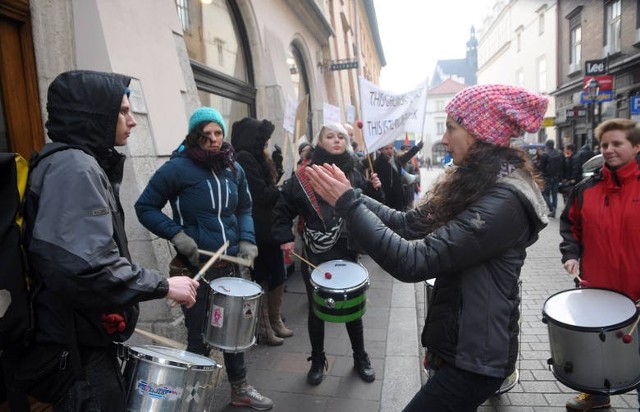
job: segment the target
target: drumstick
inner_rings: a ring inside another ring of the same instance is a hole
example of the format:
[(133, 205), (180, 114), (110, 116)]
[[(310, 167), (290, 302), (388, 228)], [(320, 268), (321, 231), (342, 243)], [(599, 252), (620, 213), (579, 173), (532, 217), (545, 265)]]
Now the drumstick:
[(148, 331), (137, 328), (135, 328), (134, 331), (139, 334), (154, 340), (164, 345), (177, 349), (184, 350), (186, 347), (186, 345), (171, 339), (153, 333)]
[(637, 317), (629, 332), (625, 335), (622, 338), (623, 342), (627, 344), (631, 342), (633, 340), (632, 335), (632, 334), (638, 325), (639, 319), (640, 321), (640, 316), (638, 317)]
[[(203, 277), (205, 273), (215, 262), (223, 253), (229, 245), (229, 241), (227, 240), (210, 258), (202, 267), (194, 277), (194, 280), (198, 281)], [(178, 301), (174, 301), (170, 304), (172, 308), (180, 304)]]
[[(363, 134), (363, 138), (365, 155), (368, 161), (370, 169), (372, 174), (374, 173), (374, 170), (370, 155), (369, 154), (365, 139)], [(357, 125), (358, 128), (362, 130), (363, 126), (363, 124), (362, 120), (358, 120)]]
[(203, 277), (205, 273), (226, 250), (230, 242), (227, 240), (210, 258), (203, 266), (195, 276), (193, 279), (199, 281)]
[(576, 285), (576, 287), (579, 286), (585, 288), (589, 286), (589, 283), (585, 280), (581, 279), (581, 277), (580, 276), (576, 274), (574, 278), (574, 281)]
[(314, 269), (319, 270), (318, 267), (313, 264), (301, 256), (296, 253), (296, 252), (292, 250), (290, 253), (305, 263), (310, 266)]
[[(312, 268), (321, 272), (319, 268), (301, 256), (296, 253), (292, 250), (290, 253), (297, 257), (299, 259), (307, 264), (312, 267)], [(330, 272), (325, 272), (325, 278), (330, 279), (331, 279), (332, 276)]]
[[(234, 263), (244, 266), (251, 267), (253, 267), (253, 262), (247, 259), (244, 259), (236, 256), (232, 256), (224, 254), (223, 254), (218, 257), (222, 260), (228, 261)], [(201, 254), (209, 256), (213, 256), (214, 252), (199, 249), (198, 252)]]

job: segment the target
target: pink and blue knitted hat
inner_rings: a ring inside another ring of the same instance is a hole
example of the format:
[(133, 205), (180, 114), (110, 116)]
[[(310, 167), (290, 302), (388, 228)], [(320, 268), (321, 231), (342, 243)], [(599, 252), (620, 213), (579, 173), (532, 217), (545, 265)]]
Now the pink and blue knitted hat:
[(457, 93), (445, 108), (446, 113), (478, 140), (501, 146), (508, 146), (512, 137), (519, 137), (523, 131), (534, 133), (539, 130), (548, 104), (548, 99), (541, 95), (533, 93), (523, 88), (515, 86), (495, 84), (485, 84), (468, 87)]

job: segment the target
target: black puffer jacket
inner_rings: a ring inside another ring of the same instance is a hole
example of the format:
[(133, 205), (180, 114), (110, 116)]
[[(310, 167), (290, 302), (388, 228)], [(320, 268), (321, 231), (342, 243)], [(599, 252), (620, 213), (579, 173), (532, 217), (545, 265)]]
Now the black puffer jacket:
[(410, 228), (410, 222), (424, 218), (425, 210), (415, 209), (404, 213), (395, 211), (370, 199), (357, 195), (353, 190), (345, 193), (336, 204), (336, 212), (349, 222), (350, 236), (355, 237), (366, 252), (392, 276), (404, 282), (417, 282), (436, 277), (433, 296), (422, 336), (422, 343), (430, 351), (456, 367), (476, 373), (496, 377), (505, 377), (513, 372), (518, 352), (519, 276), (526, 254), (525, 249), (537, 240), (539, 232), (547, 222), (545, 215), (546, 207), (539, 190), (529, 175), (521, 171), (500, 179), (496, 185), (464, 211), (446, 224), (420, 240), (404, 240), (415, 237)]
[(276, 185), (276, 178), (273, 174), (275, 170), (264, 156), (265, 145), (270, 138), (274, 130), (274, 125), (267, 120), (259, 120), (251, 118), (244, 118), (232, 125), (231, 142), (236, 154), (236, 159), (245, 172), (252, 200), (252, 209), (257, 245), (270, 244), (277, 244), (270, 233), (273, 221), (273, 211), (279, 196), (279, 191)]
[[(308, 185), (303, 182), (305, 178), (304, 167), (300, 167), (283, 186), (280, 197), (274, 211), (275, 218), (272, 233), (277, 243), (282, 244), (295, 241), (292, 229), (292, 220), (297, 216), (302, 216), (304, 223), (304, 232), (303, 236), (307, 249), (307, 255), (315, 264), (334, 259), (354, 259), (359, 249), (355, 240), (351, 240), (346, 236), (350, 226), (335, 213), (334, 209), (320, 197), (315, 195)], [(342, 166), (352, 186), (370, 196), (374, 196), (382, 201), (384, 195), (381, 190), (375, 190), (355, 166), (355, 161), (352, 157), (346, 164)], [(327, 246), (327, 251), (320, 253), (314, 253), (310, 251), (313, 246), (324, 242), (332, 243), (326, 239), (332, 238), (336, 233), (338, 238), (334, 247)], [(330, 163), (330, 155), (326, 159), (321, 148), (316, 147), (311, 164), (315, 162), (319, 164), (326, 162)], [(320, 157), (324, 161), (319, 161)]]

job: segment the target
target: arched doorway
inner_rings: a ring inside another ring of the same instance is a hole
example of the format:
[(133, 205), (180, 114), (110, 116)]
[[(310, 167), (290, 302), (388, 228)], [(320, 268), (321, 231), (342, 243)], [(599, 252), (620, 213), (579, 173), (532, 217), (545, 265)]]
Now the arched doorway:
[[(297, 130), (297, 136), (305, 135), (310, 143), (313, 139), (312, 112), (310, 93), (310, 89), (307, 68), (300, 49), (294, 42), (289, 47), (287, 58), (287, 64), (289, 68), (289, 72), (293, 86), (295, 100), (299, 103), (306, 104), (305, 118), (301, 126), (301, 130)], [(297, 116), (303, 115), (302, 113), (298, 113)]]

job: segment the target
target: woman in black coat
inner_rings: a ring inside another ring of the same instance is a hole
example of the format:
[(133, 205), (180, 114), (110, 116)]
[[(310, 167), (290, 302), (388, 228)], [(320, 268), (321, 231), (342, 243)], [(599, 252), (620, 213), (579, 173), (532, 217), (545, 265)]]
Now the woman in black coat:
[[(272, 232), (284, 252), (292, 252), (294, 248), (294, 237), (291, 227), (295, 217), (300, 216), (304, 219), (303, 234), (307, 259), (315, 265), (332, 260), (341, 259), (357, 262), (358, 252), (354, 243), (348, 241), (346, 222), (335, 213), (332, 206), (315, 195), (309, 186), (305, 171), (308, 169), (303, 165), (297, 169), (293, 176), (285, 183), (275, 209), (275, 217)], [(381, 199), (380, 181), (375, 173), (368, 182), (356, 167), (356, 160), (352, 153), (348, 133), (341, 124), (331, 123), (323, 126), (318, 134), (311, 160), (311, 164), (333, 163), (344, 172), (353, 186), (360, 188), (370, 195)], [(313, 299), (309, 273), (303, 273), (309, 305), (308, 320), (308, 328), (312, 349), (312, 364), (307, 376), (307, 382), (312, 385), (319, 385), (323, 378), (323, 370), (328, 366), (324, 350), (324, 321), (315, 315), (312, 308)], [(364, 348), (363, 321), (359, 318), (345, 324), (351, 341), (354, 359), (354, 367), (362, 379), (368, 382), (375, 381), (375, 373), (371, 366), (370, 360)]]
[(276, 149), (270, 157), (267, 152), (268, 142), (275, 128), (273, 124), (267, 120), (259, 120), (251, 118), (244, 118), (232, 125), (231, 142), (236, 153), (236, 159), (245, 171), (253, 204), (253, 216), (258, 252), (252, 273), (253, 280), (260, 284), (267, 293), (263, 301), (259, 332), (260, 338), (270, 346), (282, 345), (284, 338), (293, 336), (293, 332), (285, 326), (282, 320), (281, 313), (284, 292), (285, 266), (283, 253), (271, 234), (273, 218), (273, 210), (279, 197), (279, 191), (276, 183), (282, 175), (281, 157)]
[(454, 165), (436, 184), (420, 206), (407, 212), (394, 211), (354, 191), (341, 171), (332, 165), (314, 166), (307, 171), (313, 190), (335, 208), (336, 214), (349, 222), (349, 236), (358, 239), (361, 247), (392, 276), (404, 282), (419, 282), (435, 277), (434, 289), (421, 340), (427, 351), (426, 362), (433, 375), (408, 404), (404, 411), (473, 411), (500, 388), (504, 379), (514, 372), (518, 353), (519, 275), (526, 256), (526, 248), (537, 240), (539, 231), (547, 224), (547, 208), (539, 188), (539, 181), (527, 156), (522, 150), (509, 147), (511, 138), (520, 136), (524, 131), (534, 133), (539, 129), (547, 107), (547, 99), (518, 87), (502, 85), (480, 85), (467, 88), (456, 95), (447, 106), (446, 133), (441, 140), (451, 154)]

